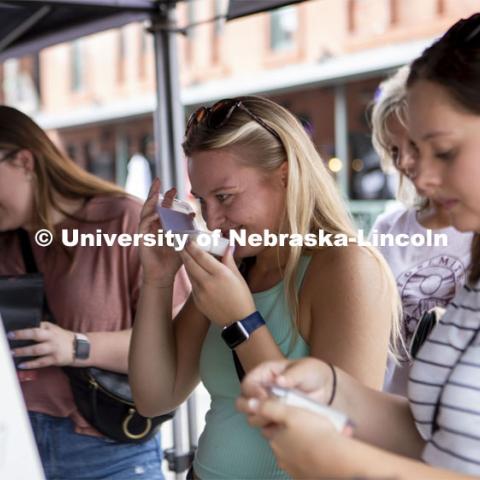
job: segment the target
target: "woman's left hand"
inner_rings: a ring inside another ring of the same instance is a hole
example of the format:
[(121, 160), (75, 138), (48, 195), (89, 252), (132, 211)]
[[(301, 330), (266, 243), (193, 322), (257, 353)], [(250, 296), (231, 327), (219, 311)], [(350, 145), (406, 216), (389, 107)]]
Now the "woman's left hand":
[[(335, 445), (340, 444), (344, 437), (337, 432), (330, 421), (318, 414), (313, 413), (301, 408), (291, 406), (271, 398), (263, 400), (255, 400), (249, 410), (255, 409), (256, 418), (264, 418), (262, 433), (269, 442), (279, 466), (286, 471), (294, 478), (315, 478), (328, 469), (329, 458), (336, 449)], [(332, 461), (338, 461), (338, 455), (333, 455), (337, 458), (331, 458)], [(329, 454), (323, 455), (322, 451), (329, 450)]]
[(232, 248), (228, 249), (221, 262), (216, 259), (210, 254), (201, 250), (193, 241), (189, 241), (180, 254), (192, 285), (192, 291), (196, 306), (210, 321), (220, 326), (227, 326), (252, 314), (256, 309), (250, 290), (238, 269), (232, 254)]
[(17, 340), (31, 340), (38, 343), (29, 346), (13, 349), (12, 354), (17, 358), (29, 356), (39, 357), (21, 364), (20, 363), (19, 368), (26, 369), (31, 369), (42, 368), (52, 366), (63, 366), (72, 365), (74, 360), (74, 332), (66, 330), (55, 324), (43, 321), (39, 328), (24, 329), (11, 332), (13, 335), (9, 334), (9, 338)]

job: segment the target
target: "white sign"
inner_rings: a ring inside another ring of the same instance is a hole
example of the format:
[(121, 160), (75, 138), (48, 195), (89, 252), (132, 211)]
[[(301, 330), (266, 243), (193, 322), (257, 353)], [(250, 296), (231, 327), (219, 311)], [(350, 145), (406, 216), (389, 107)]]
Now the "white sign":
[(0, 318), (0, 387), (2, 393), (0, 403), (0, 479), (17, 480), (45, 480), (40, 460), (27, 413), (3, 326)]

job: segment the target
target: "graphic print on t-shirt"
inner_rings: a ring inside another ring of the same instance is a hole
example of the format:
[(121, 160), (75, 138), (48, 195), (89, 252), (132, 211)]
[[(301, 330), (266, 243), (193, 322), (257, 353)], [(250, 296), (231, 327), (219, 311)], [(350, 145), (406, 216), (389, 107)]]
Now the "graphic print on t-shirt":
[(465, 267), (461, 260), (456, 257), (444, 254), (426, 260), (420, 264), (412, 267), (397, 277), (397, 284), (403, 307), (403, 319), (406, 344), (409, 345), (417, 323), (425, 312), (436, 306), (445, 307), (455, 295), (456, 288), (460, 289), (465, 281)]

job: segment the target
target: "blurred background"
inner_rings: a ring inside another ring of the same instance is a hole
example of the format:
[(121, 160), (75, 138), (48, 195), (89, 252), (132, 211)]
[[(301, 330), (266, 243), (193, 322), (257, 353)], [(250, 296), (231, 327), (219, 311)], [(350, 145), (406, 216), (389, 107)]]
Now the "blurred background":
[[(373, 99), (378, 83), (397, 67), (408, 62), (458, 18), (468, 16), (479, 8), (477, 0), (309, 0), (267, 12), (225, 22), (228, 0), (187, 0), (177, 4), (177, 24), (183, 31), (177, 35), (181, 100), (186, 118), (197, 105), (243, 94), (263, 94), (284, 105), (299, 117), (310, 134), (329, 169), (337, 179), (360, 225), (367, 228), (395, 192), (395, 180), (382, 174), (369, 138), (368, 107)], [(155, 174), (152, 113), (155, 109), (155, 65), (152, 36), (146, 29), (146, 23), (132, 23), (118, 29), (110, 30), (44, 49), (33, 55), (9, 59), (0, 64), (0, 102), (15, 106), (33, 116), (81, 166), (99, 176), (125, 186), (128, 161), (137, 153), (147, 158), (151, 174)]]

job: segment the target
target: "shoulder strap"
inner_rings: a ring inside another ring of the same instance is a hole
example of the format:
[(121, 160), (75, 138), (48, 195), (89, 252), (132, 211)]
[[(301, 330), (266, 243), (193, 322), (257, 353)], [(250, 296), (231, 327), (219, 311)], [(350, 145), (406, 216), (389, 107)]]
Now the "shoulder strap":
[(28, 232), (23, 229), (19, 229), (18, 234), (22, 255), (23, 260), (25, 267), (27, 273), (34, 273), (38, 272), (38, 268), (34, 257), (30, 241)]
[(232, 353), (235, 367), (238, 378), (241, 383), (245, 375), (245, 372), (238, 356), (234, 350), (232, 350)]
[[(239, 267), (239, 270), (243, 277), (246, 279), (249, 270), (253, 265), (257, 259), (254, 257), (248, 257), (243, 259)], [(235, 368), (239, 380), (241, 383), (245, 375), (245, 372), (238, 356), (234, 350), (232, 350), (232, 354), (234, 362)]]
[[(27, 273), (40, 273), (37, 266), (36, 261), (34, 257), (32, 248), (28, 232), (23, 229), (18, 229), (17, 233), (18, 233), (22, 255), (23, 260), (25, 267)], [(55, 319), (49, 307), (46, 295), (44, 289), (44, 298), (43, 307), (44, 313), (50, 322), (55, 323)]]

